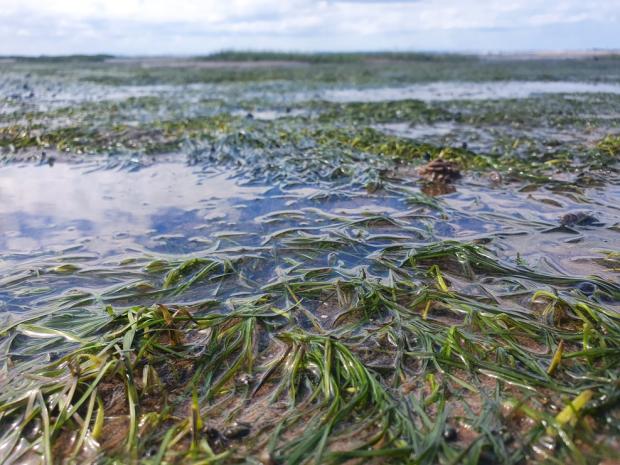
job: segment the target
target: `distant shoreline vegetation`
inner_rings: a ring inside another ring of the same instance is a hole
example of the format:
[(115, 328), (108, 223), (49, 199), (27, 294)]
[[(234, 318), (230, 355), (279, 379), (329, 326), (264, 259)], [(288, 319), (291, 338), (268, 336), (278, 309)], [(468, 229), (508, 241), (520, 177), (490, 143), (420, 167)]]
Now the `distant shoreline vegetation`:
[(0, 61), (7, 60), (16, 62), (35, 63), (86, 62), (93, 63), (104, 62), (108, 60), (157, 59), (186, 59), (198, 61), (235, 62), (293, 61), (311, 63), (352, 63), (378, 60), (401, 61), (465, 61), (483, 58), (502, 59), (536, 58), (550, 60), (616, 58), (620, 58), (620, 50), (555, 51), (543, 52), (473, 53), (419, 51), (403, 52), (384, 51), (380, 52), (288, 52), (266, 51), (237, 51), (230, 50), (201, 55), (142, 55), (88, 54), (52, 55), (26, 56), (22, 55), (0, 55)]
[(48, 62), (52, 63), (65, 62), (102, 62), (116, 57), (114, 55), (104, 54), (96, 54), (92, 55), (86, 54), (80, 54), (78, 55), (51, 55), (29, 56), (10, 55), (6, 56), (0, 55), (0, 60), (10, 60), (18, 62), (34, 63), (39, 62)]

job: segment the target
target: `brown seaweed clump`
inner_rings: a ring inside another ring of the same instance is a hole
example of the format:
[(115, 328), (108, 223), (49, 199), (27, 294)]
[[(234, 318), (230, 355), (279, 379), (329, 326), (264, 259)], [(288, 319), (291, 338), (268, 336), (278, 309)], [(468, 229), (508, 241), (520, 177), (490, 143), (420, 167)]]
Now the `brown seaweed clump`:
[(565, 214), (560, 217), (559, 221), (562, 226), (584, 226), (593, 225), (593, 226), (601, 224), (594, 215), (588, 212), (584, 211), (578, 211), (576, 212), (570, 212)]
[(461, 177), (461, 174), (457, 164), (453, 162), (447, 161), (441, 158), (438, 158), (418, 168), (418, 174), (427, 181), (441, 183), (450, 183)]

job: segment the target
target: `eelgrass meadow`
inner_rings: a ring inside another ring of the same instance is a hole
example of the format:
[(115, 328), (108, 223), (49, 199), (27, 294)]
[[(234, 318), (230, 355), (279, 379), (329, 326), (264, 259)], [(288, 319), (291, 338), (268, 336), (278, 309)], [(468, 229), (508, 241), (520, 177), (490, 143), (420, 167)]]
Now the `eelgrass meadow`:
[[(0, 64), (0, 200), (0, 464), (401, 464), (620, 464), (620, 58), (613, 56), (550, 59), (409, 54), (224, 54), (193, 59), (117, 59), (105, 56), (2, 60)], [(462, 176), (432, 181), (420, 176), (416, 168), (438, 158), (450, 163)]]

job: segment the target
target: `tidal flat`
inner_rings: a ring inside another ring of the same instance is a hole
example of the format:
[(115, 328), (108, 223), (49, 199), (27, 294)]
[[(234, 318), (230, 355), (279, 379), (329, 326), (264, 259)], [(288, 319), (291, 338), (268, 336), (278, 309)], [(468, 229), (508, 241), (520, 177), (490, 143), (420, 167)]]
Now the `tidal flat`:
[(128, 58), (85, 56), (0, 59), (0, 464), (478, 464), (616, 464), (620, 452), (620, 56), (477, 56), (403, 53), (339, 54), (224, 53), (194, 58)]

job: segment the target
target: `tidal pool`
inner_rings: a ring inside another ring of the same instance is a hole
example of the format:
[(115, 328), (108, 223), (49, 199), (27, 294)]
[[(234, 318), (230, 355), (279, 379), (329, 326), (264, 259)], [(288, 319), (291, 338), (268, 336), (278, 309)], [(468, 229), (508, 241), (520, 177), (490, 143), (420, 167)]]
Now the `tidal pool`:
[[(422, 193), (412, 174), (398, 175), (390, 180), (387, 190), (370, 193), (361, 186), (335, 184), (329, 187), (266, 185), (209, 165), (194, 165), (178, 161), (109, 169), (105, 163), (12, 164), (0, 168), (0, 244), (4, 250), (0, 268), (5, 275), (2, 307), (24, 305), (28, 283), (18, 280), (17, 285), (8, 285), (14, 275), (39, 269), (52, 269), (74, 259), (85, 270), (122, 262), (128, 257), (187, 257), (230, 252), (265, 255), (264, 266), (249, 273), (256, 293), (273, 278), (273, 273), (287, 257), (287, 241), (334, 241), (325, 252), (307, 256), (306, 265), (354, 268), (373, 265), (376, 254), (405, 244), (416, 247), (443, 241), (489, 241), (488, 248), (509, 264), (520, 260), (534, 270), (572, 276), (598, 275), (615, 281), (617, 273), (602, 264), (605, 253), (617, 245), (620, 209), (612, 200), (620, 194), (616, 185), (587, 188), (579, 199), (548, 191), (520, 192), (520, 186), (491, 186), (485, 179), (467, 178), (456, 185), (453, 192), (438, 198), (437, 209), (415, 204)], [(40, 276), (29, 285), (49, 288), (45, 295), (61, 295), (77, 286), (105, 286), (111, 281), (85, 272)], [(564, 228), (559, 224), (562, 215), (586, 210), (596, 218), (597, 224)], [(112, 272), (112, 282), (122, 281), (122, 272)], [(355, 242), (340, 242), (343, 236), (356, 237)], [(211, 289), (202, 296), (199, 290), (193, 293), (196, 298), (210, 295)]]
[(13, 165), (0, 168), (0, 220), (3, 226), (1, 246), (8, 254), (45, 250), (49, 248), (88, 243), (88, 249), (104, 254), (123, 253), (124, 249), (139, 247), (143, 240), (153, 244), (160, 237), (170, 234), (193, 235), (191, 228), (202, 220), (206, 223), (219, 222), (234, 226), (239, 214), (235, 207), (245, 200), (251, 200), (265, 192), (265, 187), (240, 186), (227, 175), (211, 168), (203, 170), (180, 163), (164, 163), (132, 170), (124, 169), (114, 170), (94, 165), (57, 163), (53, 166)]

